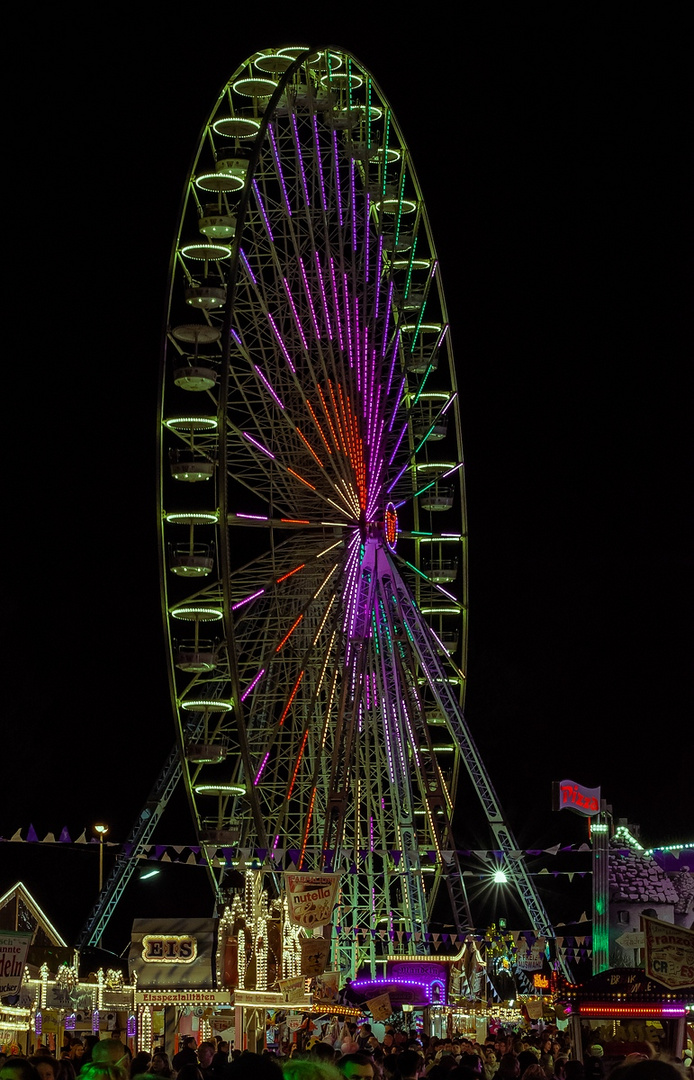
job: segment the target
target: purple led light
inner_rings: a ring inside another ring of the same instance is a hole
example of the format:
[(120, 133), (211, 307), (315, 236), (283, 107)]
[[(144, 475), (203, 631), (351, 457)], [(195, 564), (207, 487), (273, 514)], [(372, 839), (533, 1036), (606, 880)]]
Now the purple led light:
[(369, 236), (370, 238), (369, 229), (370, 196), (367, 190), (365, 200), (365, 280), (368, 284), (369, 278), (369, 255), (370, 251)]
[(380, 282), (382, 262), (383, 242), (383, 234), (379, 234), (377, 262), (375, 281), (375, 293), (376, 291), (375, 303), (374, 318), (378, 317), (379, 304), (381, 291)]
[(268, 751), (265, 755), (259, 769), (254, 781), (254, 786), (257, 786), (260, 780), (262, 773), (269, 758), (270, 752)]
[(442, 409), (440, 415), (443, 416), (454, 401), (458, 397), (458, 393), (456, 390), (451, 396), (447, 402)]
[(294, 317), (304, 347), (308, 352), (308, 346), (294, 301), (287, 278), (283, 278), (285, 289)]
[(240, 336), (235, 329), (231, 328), (230, 333), (239, 346), (242, 347), (242, 341)]
[(310, 287), (302, 257), (299, 260), (304, 287), (308, 301), (315, 333), (317, 338), (321, 337)]
[(458, 471), (462, 468), (464, 463), (461, 462), (443, 474), (443, 479), (453, 474)]
[(306, 206), (309, 207), (310, 203), (306, 178), (297, 125), (296, 120), (296, 115), (292, 113), (291, 118), (299, 163)]
[(268, 130), (270, 135), (276, 167), (280, 180), (287, 212), (289, 217), (291, 217), (291, 210), (288, 198), (287, 192), (276, 143), (274, 131), (272, 123), (269, 123)]
[(403, 426), (388, 464), (389, 468), (393, 463), (393, 461), (398, 451), (403, 437), (408, 427), (407, 421)]
[(271, 324), (277, 340), (282, 350), (284, 356), (293, 374), (297, 374), (295, 368), (289, 356), (288, 352), (274, 320), (272, 315), (268, 312), (268, 318)]
[(390, 494), (402, 476), (405, 472), (410, 466), (410, 462), (408, 460), (392, 482), (390, 486), (386, 490), (387, 494)]
[(261, 669), (254, 679), (241, 696), (241, 702), (244, 702), (251, 693), (265, 672), (265, 669)]
[(238, 518), (253, 520), (267, 521), (270, 519), (266, 516), (256, 515), (238, 512), (235, 516)]
[(327, 330), (329, 339), (332, 340), (333, 335), (329, 315), (329, 311), (326, 292), (325, 289), (319, 255), (316, 250), (315, 255), (316, 266), (323, 303)]
[(324, 180), (319, 137), (316, 115), (314, 113), (313, 118), (314, 136), (315, 142), (316, 158), (318, 163), (320, 182), (322, 201), (322, 208), (324, 212), (327, 208), (327, 205), (325, 191), (325, 185)]
[(331, 279), (335, 309), (335, 316), (337, 328), (339, 345), (340, 349), (344, 351), (344, 347), (342, 333), (342, 329), (340, 317), (340, 311), (334, 262), (334, 260), (331, 256), (330, 261)]
[(357, 219), (356, 194), (354, 159), (350, 157), (350, 175), (351, 193), (352, 215), (352, 245), (353, 251), (357, 251)]
[(391, 420), (389, 427), (389, 434), (392, 429), (396, 414), (397, 414), (405, 387), (406, 381), (406, 375), (403, 376), (397, 397), (395, 407), (393, 408)]
[(340, 228), (343, 226), (342, 204), (340, 182), (339, 157), (337, 134), (337, 130), (333, 129), (333, 146), (335, 170), (337, 203)]
[(348, 280), (345, 272), (343, 278), (344, 306), (344, 311), (348, 342), (348, 351), (350, 367), (353, 367), (352, 327), (351, 325)]
[(265, 589), (263, 588), (250, 595), (237, 603), (232, 605), (232, 610), (236, 610), (241, 607), (245, 605), (265, 593)]
[(254, 364), (254, 367), (259, 377), (262, 381), (271, 395), (282, 410), (284, 410), (284, 404), (275, 392), (259, 366)]
[[(398, 328), (395, 335), (393, 351), (389, 374), (386, 394), (389, 396), (391, 390), (392, 382), (398, 351), (400, 336), (400, 328)], [(391, 426), (392, 428), (392, 421)]]
[(252, 182), (257, 203), (262, 215), (268, 236), (270, 241), (274, 243), (274, 239), (267, 214), (264, 205), (258, 186), (257, 182), (254, 178)]
[(273, 460), (275, 460), (275, 456), (270, 450), (265, 447), (247, 432), (242, 432), (243, 436), (256, 447), (268, 457)]
[[(387, 328), (390, 318), (391, 313), (394, 284), (392, 278), (389, 284), (388, 297), (385, 316), (385, 328)], [(387, 346), (387, 333), (384, 332), (382, 356), (384, 359)]]
[(444, 339), (449, 329), (449, 325), (447, 322), (442, 329), (440, 334), (437, 340), (435, 348), (439, 348), (443, 342)]
[(450, 656), (450, 650), (446, 648), (441, 640), (431, 626), (429, 629), (436, 642), (440, 648), (446, 655)]
[(251, 269), (247, 258), (243, 249), (239, 249), (242, 260), (245, 268), (249, 276), (254, 284), (257, 285), (257, 280)]

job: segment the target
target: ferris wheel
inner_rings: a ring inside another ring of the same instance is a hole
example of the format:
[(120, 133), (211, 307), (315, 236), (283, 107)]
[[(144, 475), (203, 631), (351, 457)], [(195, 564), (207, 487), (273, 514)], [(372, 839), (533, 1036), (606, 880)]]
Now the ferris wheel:
[[(464, 719), (467, 584), (465, 491), (458, 388), (441, 274), (421, 192), (400, 127), (373, 77), (354, 57), (338, 49), (285, 48), (256, 53), (239, 67), (218, 99), (201, 136), (186, 188), (172, 260), (160, 412), (162, 594), (178, 740), (192, 813), (215, 887), (221, 892), (228, 866), (253, 863), (277, 878), (282, 866), (344, 873), (334, 921), (353, 956), (355, 926), (408, 931), (421, 951), (437, 889), (445, 881), (460, 932), (472, 921), (453, 838), (453, 817), (460, 781), (476, 792), (533, 924), (546, 933), (552, 931)], [(363, 960), (378, 948), (371, 934)]]

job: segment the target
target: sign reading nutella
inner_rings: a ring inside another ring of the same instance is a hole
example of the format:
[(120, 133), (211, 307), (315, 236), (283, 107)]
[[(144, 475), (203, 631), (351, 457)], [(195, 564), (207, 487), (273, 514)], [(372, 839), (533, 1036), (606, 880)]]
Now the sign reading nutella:
[(332, 874), (286, 873), (285, 875), (289, 916), (291, 923), (305, 927), (316, 927), (330, 923), (340, 875)]

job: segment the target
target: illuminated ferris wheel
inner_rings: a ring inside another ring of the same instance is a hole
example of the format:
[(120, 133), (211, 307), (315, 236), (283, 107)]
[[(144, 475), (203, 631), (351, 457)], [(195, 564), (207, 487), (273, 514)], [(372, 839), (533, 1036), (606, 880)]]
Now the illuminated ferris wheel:
[[(179, 743), (193, 816), (215, 886), (221, 893), (228, 866), (253, 862), (275, 878), (288, 861), (300, 869), (344, 872), (335, 921), (353, 956), (355, 927), (408, 930), (421, 950), (437, 889), (445, 880), (459, 931), (471, 923), (451, 825), (460, 780), (472, 782), (535, 927), (550, 928), (463, 717), (466, 644), (466, 518), (459, 400), (446, 307), (426, 210), (404, 138), (388, 103), (371, 76), (353, 56), (339, 50), (288, 48), (257, 53), (241, 65), (222, 92), (203, 131), (186, 189), (172, 261), (160, 415), (161, 453), (162, 591)], [(374, 959), (377, 944), (370, 940), (361, 959)]]

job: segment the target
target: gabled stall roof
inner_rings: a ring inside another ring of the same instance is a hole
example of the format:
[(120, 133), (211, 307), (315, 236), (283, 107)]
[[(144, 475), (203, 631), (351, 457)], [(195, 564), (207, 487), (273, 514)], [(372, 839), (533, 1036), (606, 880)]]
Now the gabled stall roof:
[[(22, 882), (18, 882), (0, 897), (0, 928), (8, 930), (13, 929), (32, 930), (32, 944), (48, 944), (67, 948), (67, 944), (58, 932)], [(41, 934), (46, 938), (45, 942), (37, 941), (37, 935)], [(22, 919), (22, 906), (26, 913)]]

